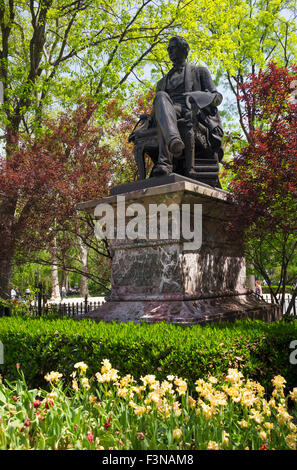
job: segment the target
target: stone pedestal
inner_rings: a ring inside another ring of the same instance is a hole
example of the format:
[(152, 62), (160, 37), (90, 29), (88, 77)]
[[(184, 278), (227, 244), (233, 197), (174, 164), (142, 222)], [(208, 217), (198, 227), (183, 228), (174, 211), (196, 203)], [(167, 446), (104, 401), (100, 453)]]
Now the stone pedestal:
[[(110, 239), (110, 245), (112, 256), (112, 289), (111, 294), (104, 305), (87, 315), (97, 320), (124, 322), (131, 321), (138, 322), (143, 321), (151, 323), (163, 321), (185, 325), (248, 318), (270, 321), (281, 319), (280, 307), (267, 303), (245, 288), (245, 262), (241, 235), (235, 241), (226, 228), (226, 224), (230, 219), (233, 207), (226, 192), (188, 179), (178, 178), (177, 180), (157, 186), (150, 182), (147, 188), (139, 188), (139, 182), (135, 183), (135, 191), (132, 184), (123, 187), (126, 208), (133, 203), (141, 204), (145, 209), (146, 217), (143, 221), (147, 228), (147, 233), (152, 220), (150, 213), (151, 204), (176, 204), (182, 215), (183, 204), (191, 210), (191, 229), (194, 230), (194, 204), (202, 204), (202, 246), (197, 249), (186, 248), (188, 240), (181, 237), (172, 239), (172, 218), (169, 212), (169, 230), (167, 239), (135, 239)], [(112, 196), (79, 204), (78, 209), (92, 211), (98, 204), (107, 203), (113, 207), (116, 215), (121, 187), (117, 187)], [(134, 217), (126, 217), (126, 224)]]

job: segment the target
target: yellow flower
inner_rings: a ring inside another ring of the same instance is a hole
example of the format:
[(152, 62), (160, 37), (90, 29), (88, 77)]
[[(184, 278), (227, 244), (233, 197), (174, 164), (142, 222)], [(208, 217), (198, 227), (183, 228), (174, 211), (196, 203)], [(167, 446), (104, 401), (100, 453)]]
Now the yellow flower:
[(243, 420), (239, 421), (238, 422), (239, 426), (243, 429), (244, 429), (248, 428), (249, 424), (247, 421)]
[(203, 413), (206, 418), (206, 419), (210, 419), (215, 413), (216, 409), (212, 407), (203, 403), (204, 404), (201, 404), (202, 409)]
[(128, 385), (134, 381), (133, 377), (129, 374), (127, 375), (120, 380), (120, 386), (123, 387), (127, 386)]
[(111, 370), (112, 366), (109, 360), (108, 359), (104, 359), (101, 363), (102, 364), (101, 373), (103, 374), (107, 373)]
[(296, 402), (297, 402), (297, 387), (295, 387), (289, 394), (292, 400)]
[(128, 393), (128, 389), (125, 387), (123, 388), (119, 388), (117, 393), (120, 398), (124, 398), (126, 397)]
[(75, 370), (76, 369), (79, 369), (79, 371), (81, 374), (85, 374), (86, 371), (88, 367), (84, 362), (79, 362), (74, 365)]
[(264, 418), (261, 413), (257, 410), (251, 409), (251, 413), (250, 418), (254, 420), (256, 423), (261, 424), (264, 420)]
[(297, 438), (296, 434), (290, 434), (286, 436), (286, 441), (290, 449), (295, 450), (296, 450), (297, 446)]
[(202, 379), (197, 379), (195, 382), (195, 384), (202, 386), (203, 386), (204, 383), (205, 385), (205, 381)]
[(272, 380), (272, 383), (275, 388), (282, 388), (286, 385), (283, 385), (287, 382), (286, 381), (282, 376), (278, 375), (279, 376), (275, 376)]
[(210, 383), (215, 384), (218, 382), (218, 379), (212, 376), (211, 375), (208, 379)]
[(182, 431), (179, 429), (177, 428), (173, 430), (173, 438), (176, 439), (180, 439), (182, 435)]
[(179, 378), (177, 378), (174, 380), (174, 384), (177, 386), (177, 390), (179, 394), (180, 395), (185, 395), (185, 394), (187, 390), (187, 383), (183, 380)]
[(196, 400), (194, 399), (190, 396), (189, 396), (187, 401), (187, 405), (192, 409), (195, 408)]
[(149, 385), (150, 389), (153, 390), (159, 391), (160, 387), (160, 383), (158, 380), (154, 382)]
[(254, 392), (259, 396), (263, 396), (263, 395), (265, 392), (265, 388), (259, 384), (260, 383), (254, 381), (250, 379), (249, 379), (246, 381), (245, 388)]
[(142, 382), (143, 380), (144, 385), (148, 385), (148, 384), (150, 385), (155, 383), (156, 382), (156, 378), (155, 375), (146, 375), (145, 377), (141, 377)]
[(227, 398), (224, 392), (215, 391), (214, 393), (209, 395), (209, 397), (206, 397), (210, 402), (212, 406), (226, 406), (227, 404)]
[(137, 406), (136, 408), (135, 406), (134, 413), (137, 415), (141, 416), (147, 412), (147, 411), (146, 407), (142, 406)]
[(142, 395), (142, 391), (146, 388), (143, 386), (134, 386), (130, 388), (132, 389), (131, 390), (137, 394), (137, 395), (141, 397)]
[(288, 422), (294, 418), (286, 411), (280, 411), (277, 415), (277, 420), (280, 425), (282, 425)]
[(179, 402), (174, 402), (172, 405), (172, 409), (174, 413), (176, 416), (180, 416), (181, 415), (180, 404)]
[(58, 372), (52, 371), (49, 373), (44, 377), (45, 379), (46, 380), (51, 383), (58, 383), (63, 375), (64, 374), (62, 374)]
[[(98, 383), (102, 383), (109, 382), (113, 381), (113, 382), (117, 381), (118, 377), (118, 371), (114, 369), (110, 369), (109, 371), (101, 373), (97, 372), (95, 375), (97, 379)], [(102, 368), (103, 370), (103, 367)]]
[(276, 403), (274, 398), (271, 398), (268, 403), (268, 405), (272, 408), (276, 408)]
[(267, 439), (267, 435), (265, 431), (261, 430), (259, 433), (260, 437), (262, 440), (266, 440)]
[(218, 443), (217, 443), (214, 441), (209, 441), (207, 449), (210, 450), (219, 450), (219, 446)]
[(213, 393), (213, 388), (211, 383), (208, 383), (206, 382), (202, 379), (198, 379), (195, 383), (197, 384), (196, 391), (202, 395), (203, 396), (205, 396), (209, 394), (209, 393)]
[(169, 403), (164, 402), (160, 402), (157, 406), (158, 407), (158, 411), (163, 419), (168, 418), (171, 416), (171, 407), (167, 404)]
[(228, 373), (226, 377), (226, 380), (234, 384), (237, 383), (241, 383), (241, 379), (243, 376), (243, 374), (236, 369), (230, 369), (232, 368), (228, 369)]
[(91, 404), (95, 402), (97, 398), (95, 398), (97, 397), (91, 394), (89, 397), (89, 403)]
[(56, 392), (51, 392), (47, 394), (47, 398), (52, 400), (56, 399), (58, 395), (57, 394)]
[(250, 391), (248, 390), (246, 390), (242, 392), (241, 400), (240, 401), (242, 405), (249, 407), (253, 406), (254, 404), (257, 400), (256, 396)]
[(171, 383), (168, 381), (164, 381), (162, 382), (160, 387), (164, 394), (166, 393), (170, 393), (170, 394), (174, 393), (172, 389), (173, 387), (172, 383)]
[(272, 396), (275, 397), (284, 397), (284, 393), (282, 388), (275, 388), (272, 393)]
[(147, 399), (145, 401), (146, 404), (148, 404), (152, 401), (156, 403), (158, 403), (159, 402), (161, 398), (159, 394), (156, 392), (154, 391), (149, 393)]
[(85, 389), (88, 390), (90, 389), (90, 385), (89, 384), (88, 378), (85, 377), (81, 379), (82, 384)]
[(174, 375), (168, 375), (167, 378), (167, 380), (171, 382), (172, 381), (176, 378), (175, 377)]
[(264, 425), (266, 429), (270, 431), (271, 430), (274, 428), (274, 424), (270, 422), (265, 422)]
[(267, 416), (271, 416), (271, 410), (268, 402), (264, 399), (262, 401), (263, 413)]
[(241, 398), (241, 392), (236, 383), (236, 385), (229, 388), (226, 388), (225, 391), (232, 399), (232, 401), (237, 402), (239, 402)]
[(72, 382), (72, 389), (76, 391), (79, 389), (78, 385), (77, 380), (74, 379)]
[(288, 423), (288, 426), (289, 430), (293, 432), (294, 433), (296, 433), (297, 431), (297, 426), (293, 423)]

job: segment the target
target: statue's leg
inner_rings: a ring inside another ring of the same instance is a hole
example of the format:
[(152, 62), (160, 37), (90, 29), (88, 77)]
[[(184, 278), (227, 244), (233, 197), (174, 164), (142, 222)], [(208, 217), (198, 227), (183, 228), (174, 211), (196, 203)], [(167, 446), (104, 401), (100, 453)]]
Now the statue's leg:
[[(161, 92), (157, 92), (154, 102), (154, 116), (157, 126), (158, 131), (159, 157), (158, 166), (161, 167), (159, 172), (161, 175), (164, 168), (164, 173), (172, 173), (172, 153), (179, 153), (184, 147), (177, 125), (177, 118), (178, 120), (177, 112), (169, 95), (165, 92)], [(158, 168), (155, 173), (158, 174)]]
[(186, 132), (185, 135), (185, 164), (186, 176), (192, 177), (196, 177), (196, 173), (194, 169), (195, 161), (195, 139), (193, 127), (188, 127)]
[[(157, 167), (160, 167), (164, 168), (164, 173), (172, 173), (172, 153), (169, 151), (168, 146), (159, 126), (157, 128), (158, 134), (159, 154), (158, 159), (158, 163)], [(157, 175), (158, 170), (156, 168), (153, 172)]]

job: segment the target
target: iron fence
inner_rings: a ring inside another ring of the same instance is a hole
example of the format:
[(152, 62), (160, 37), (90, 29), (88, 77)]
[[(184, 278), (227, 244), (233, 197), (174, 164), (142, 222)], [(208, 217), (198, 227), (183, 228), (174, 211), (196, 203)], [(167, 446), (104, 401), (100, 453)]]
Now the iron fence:
[(54, 315), (72, 317), (85, 314), (97, 308), (105, 302), (104, 297), (103, 297), (96, 301), (89, 300), (87, 295), (84, 300), (79, 302), (72, 301), (57, 303), (49, 303), (44, 301), (34, 302), (20, 302), (16, 300), (9, 305), (4, 305), (0, 304), (0, 317), (27, 314), (34, 316), (45, 316)]
[[(291, 301), (292, 297), (292, 295), (290, 294), (285, 294), (285, 297), (283, 307), (283, 314), (285, 314), (288, 307)], [(273, 303), (271, 298), (271, 294), (265, 293), (263, 293), (261, 297), (267, 302), (269, 303)], [(291, 310), (290, 315), (296, 315), (297, 307), (297, 296), (295, 299), (295, 304), (294, 302), (293, 307)], [(281, 294), (278, 294), (277, 297), (279, 301), (281, 297)]]
[[(68, 301), (59, 303), (49, 303), (42, 300), (34, 302), (18, 302), (20, 301), (11, 302), (9, 306), (0, 303), (0, 317), (5, 316), (28, 314), (28, 313), (33, 316), (41, 316), (54, 315), (70, 317), (81, 315), (96, 309), (105, 302), (105, 298), (102, 297), (95, 301), (91, 300), (86, 296), (84, 300), (76, 302), (72, 299)], [(286, 294), (283, 308), (284, 315), (292, 298), (292, 294)], [(291, 311), (291, 315), (296, 316), (297, 314), (297, 297)], [(271, 295), (266, 293), (261, 296), (266, 302), (271, 303)]]

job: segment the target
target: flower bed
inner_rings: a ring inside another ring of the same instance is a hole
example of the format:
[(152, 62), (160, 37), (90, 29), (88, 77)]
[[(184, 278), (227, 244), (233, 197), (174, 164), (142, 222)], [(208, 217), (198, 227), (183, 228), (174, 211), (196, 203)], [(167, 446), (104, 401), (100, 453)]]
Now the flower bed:
[(196, 380), (192, 388), (196, 390), (190, 396), (188, 381), (175, 375), (168, 375), (164, 381), (157, 380), (154, 374), (145, 375), (137, 382), (130, 373), (121, 377), (108, 360), (104, 358), (100, 372), (88, 378), (88, 366), (83, 362), (75, 363), (68, 388), (64, 384), (65, 377), (60, 372), (52, 371), (44, 376), (51, 390), (29, 390), (22, 372), (14, 385), (0, 379), (0, 449), (116, 449), (160, 449), (164, 450), (185, 449), (297, 449), (297, 387), (285, 396), (284, 392), (286, 381), (280, 374), (272, 379), (273, 392), (270, 398), (265, 398), (264, 389), (258, 382), (244, 378), (240, 371), (231, 367), (219, 380), (213, 376)]

